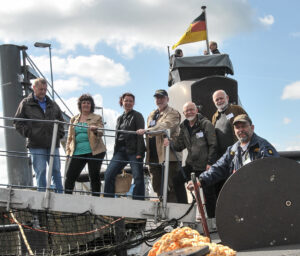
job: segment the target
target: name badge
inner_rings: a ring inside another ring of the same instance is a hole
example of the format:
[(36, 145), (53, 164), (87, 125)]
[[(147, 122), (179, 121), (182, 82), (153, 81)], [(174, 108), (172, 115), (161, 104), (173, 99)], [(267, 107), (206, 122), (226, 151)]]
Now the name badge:
[(196, 133), (196, 138), (200, 138), (204, 136), (203, 132), (200, 132)]
[(229, 113), (231, 114), (226, 115), (227, 120), (229, 120), (233, 117), (234, 117), (233, 113)]
[(151, 128), (152, 127), (156, 125), (156, 120), (151, 120), (150, 123)]

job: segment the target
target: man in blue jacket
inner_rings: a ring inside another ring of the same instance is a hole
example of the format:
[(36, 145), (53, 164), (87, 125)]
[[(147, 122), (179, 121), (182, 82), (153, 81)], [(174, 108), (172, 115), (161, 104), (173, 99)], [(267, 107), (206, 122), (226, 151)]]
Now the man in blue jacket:
[[(215, 184), (221, 180), (226, 179), (232, 174), (248, 163), (257, 159), (268, 157), (279, 157), (279, 155), (275, 148), (266, 140), (260, 137), (254, 133), (254, 126), (250, 118), (245, 114), (240, 115), (236, 116), (233, 122), (235, 134), (239, 140), (234, 144), (226, 149), (227, 150), (223, 156), (208, 170), (199, 175), (200, 186), (209, 186)], [(193, 190), (193, 183), (189, 181), (188, 189)]]

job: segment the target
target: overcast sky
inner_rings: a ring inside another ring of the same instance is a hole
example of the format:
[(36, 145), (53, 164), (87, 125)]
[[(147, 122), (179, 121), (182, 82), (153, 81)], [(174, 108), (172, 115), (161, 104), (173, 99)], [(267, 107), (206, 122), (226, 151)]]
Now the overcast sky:
[[(50, 78), (48, 50), (33, 47), (36, 41), (51, 43), (55, 89), (67, 103), (74, 113), (77, 113), (76, 100), (83, 93), (90, 93), (95, 97), (97, 106), (103, 106), (108, 128), (114, 128), (116, 117), (123, 111), (118, 105), (118, 98), (125, 90), (136, 94), (136, 109), (142, 113), (146, 119), (150, 111), (156, 107), (152, 95), (156, 89), (162, 88), (167, 89), (168, 67), (167, 46), (175, 44), (195, 18), (200, 15), (202, 5), (207, 5), (207, 19), (209, 39), (218, 42), (220, 51), (229, 54), (234, 67), (235, 74), (232, 78), (238, 80), (240, 100), (253, 120), (257, 134), (266, 138), (280, 150), (300, 150), (299, 112), (300, 106), (299, 47), (300, 40), (299, 1), (291, 0), (284, 2), (276, 0), (225, 0), (204, 1), (196, 0), (69, 0), (36, 1), (2, 0), (0, 11), (0, 44), (28, 45), (28, 53), (48, 78)], [(205, 46), (205, 41), (180, 46), (186, 56), (202, 55)], [(3, 140), (3, 130), (0, 130), (0, 147), (4, 149)], [(2, 105), (0, 109), (2, 115)]]

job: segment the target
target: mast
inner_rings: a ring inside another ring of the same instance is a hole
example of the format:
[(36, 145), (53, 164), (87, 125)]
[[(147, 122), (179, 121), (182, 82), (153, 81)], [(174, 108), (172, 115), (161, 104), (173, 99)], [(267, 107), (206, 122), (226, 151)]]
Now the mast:
[(203, 11), (205, 15), (205, 20), (206, 34), (206, 39), (207, 53), (210, 54), (209, 46), (208, 35), (207, 19), (206, 12), (206, 6), (202, 6), (201, 8)]

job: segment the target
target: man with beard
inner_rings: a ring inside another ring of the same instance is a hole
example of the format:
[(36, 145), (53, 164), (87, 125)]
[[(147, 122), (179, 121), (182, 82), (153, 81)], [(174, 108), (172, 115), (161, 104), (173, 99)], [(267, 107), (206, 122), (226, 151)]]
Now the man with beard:
[(213, 101), (217, 109), (215, 113), (212, 118), (212, 123), (215, 127), (218, 144), (218, 158), (220, 158), (226, 151), (228, 147), (234, 144), (238, 140), (234, 133), (233, 122), (234, 118), (238, 115), (243, 114), (247, 114), (245, 110), (241, 106), (229, 104), (229, 97), (224, 90), (216, 90), (213, 95)]
[[(241, 106), (229, 104), (229, 97), (224, 90), (216, 90), (213, 95), (213, 101), (217, 109), (216, 113), (212, 116), (212, 123), (215, 127), (218, 145), (218, 150), (217, 159), (219, 159), (226, 151), (228, 147), (233, 145), (237, 140), (237, 138), (234, 133), (233, 122), (234, 118), (238, 115), (243, 114), (247, 114), (245, 110)], [(226, 180), (226, 179), (215, 184), (216, 196), (218, 196)]]
[[(153, 132), (163, 130), (170, 129), (170, 137), (175, 138), (179, 133), (179, 128), (181, 116), (179, 112), (168, 105), (169, 100), (168, 93), (162, 89), (158, 89), (154, 95), (157, 109), (151, 112), (147, 120), (147, 129), (141, 129), (137, 130), (137, 135), (142, 135), (148, 132)], [(159, 197), (163, 196), (162, 184), (163, 170), (162, 165), (165, 161), (165, 153), (164, 142), (165, 134), (147, 134), (146, 140), (147, 150), (147, 156), (146, 160), (149, 164), (149, 169), (152, 176), (152, 187)], [(185, 190), (183, 182), (180, 187), (174, 186), (173, 181), (179, 171), (179, 166), (181, 159), (181, 154), (176, 155), (176, 152), (170, 151), (169, 160), (168, 194), (167, 199), (168, 202), (181, 203), (179, 197), (178, 199), (176, 190)]]
[[(210, 168), (217, 160), (217, 142), (214, 128), (211, 122), (199, 112), (194, 102), (186, 102), (183, 107), (183, 112), (186, 118), (181, 124), (179, 136), (171, 140), (171, 146), (173, 146), (175, 150), (179, 152), (187, 148), (188, 153), (184, 168), (186, 175), (189, 180), (191, 179), (190, 175), (193, 171), (197, 176)], [(208, 186), (203, 189), (206, 200), (206, 207), (208, 218), (211, 219), (215, 218), (215, 210), (216, 198), (214, 186)], [(178, 177), (174, 185), (184, 182), (183, 178)], [(168, 139), (165, 139), (164, 143), (165, 147), (169, 144)], [(187, 195), (180, 195), (183, 197)]]
[[(254, 133), (254, 126), (250, 118), (245, 114), (243, 114), (236, 117), (233, 122), (235, 134), (238, 138), (238, 142), (228, 148), (226, 152), (209, 170), (202, 173), (199, 177), (200, 185), (204, 187), (211, 186), (215, 184), (221, 180), (226, 179), (232, 174), (239, 170), (240, 168), (248, 163), (257, 159), (268, 157), (279, 157), (279, 155), (275, 148), (266, 140), (260, 137)], [(189, 181), (188, 189), (193, 190), (193, 183)]]

